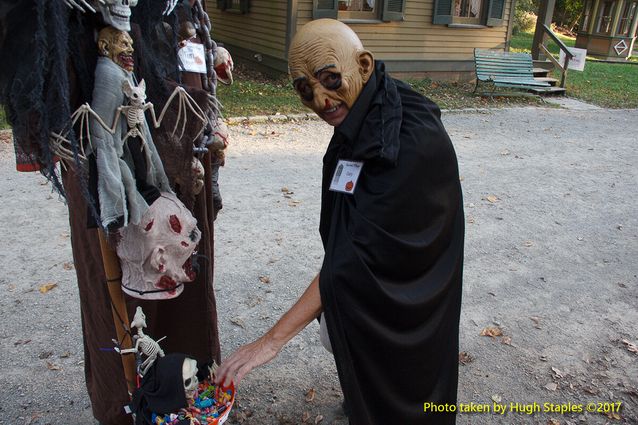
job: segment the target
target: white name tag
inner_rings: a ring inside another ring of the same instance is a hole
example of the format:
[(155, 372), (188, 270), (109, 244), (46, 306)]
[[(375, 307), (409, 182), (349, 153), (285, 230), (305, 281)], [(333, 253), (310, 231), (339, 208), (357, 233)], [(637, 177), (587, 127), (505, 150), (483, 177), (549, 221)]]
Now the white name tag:
[(190, 72), (206, 74), (206, 66), (204, 45), (202, 44), (194, 43), (187, 40), (179, 50), (178, 53), (181, 63), (180, 70)]
[(329, 190), (351, 194), (353, 194), (363, 165), (363, 161), (357, 161), (339, 160), (333, 176)]

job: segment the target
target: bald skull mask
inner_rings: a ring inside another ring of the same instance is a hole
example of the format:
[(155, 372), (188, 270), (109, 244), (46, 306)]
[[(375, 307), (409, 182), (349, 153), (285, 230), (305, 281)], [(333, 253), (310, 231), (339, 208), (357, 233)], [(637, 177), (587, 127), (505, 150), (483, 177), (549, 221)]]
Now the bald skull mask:
[(201, 234), (197, 227), (197, 221), (183, 204), (174, 194), (164, 193), (152, 204), (144, 215), (139, 225), (129, 225), (122, 230), (122, 238), (116, 249), (122, 266), (122, 286), (124, 292), (134, 297), (144, 299), (168, 299), (177, 297), (183, 290), (183, 283), (194, 281), (196, 274), (192, 267), (191, 259), (201, 238)]
[(332, 126), (338, 126), (345, 118), (355, 102), (374, 69), (374, 60), (372, 54), (364, 49), (357, 35), (346, 25), (336, 20), (328, 19), (319, 19), (306, 24), (297, 32), (291, 44), (289, 56), (289, 68), (294, 87), (300, 96), (303, 104), (311, 109), (321, 118)]

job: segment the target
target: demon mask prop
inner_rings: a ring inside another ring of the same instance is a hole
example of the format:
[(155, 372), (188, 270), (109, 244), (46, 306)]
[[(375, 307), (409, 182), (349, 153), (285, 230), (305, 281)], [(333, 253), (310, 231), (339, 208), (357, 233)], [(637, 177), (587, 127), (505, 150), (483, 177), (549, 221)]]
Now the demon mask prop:
[(289, 67), (294, 86), (301, 98), (302, 103), (311, 109), (321, 118), (332, 126), (338, 126), (343, 121), (365, 85), (374, 69), (374, 60), (372, 54), (363, 48), (362, 43), (352, 29), (338, 20), (326, 19), (319, 19), (306, 24), (297, 32), (291, 44), (289, 56)]
[(127, 71), (132, 72), (134, 67), (133, 54), (133, 41), (127, 32), (111, 27), (106, 27), (98, 33), (98, 53), (102, 56), (107, 57), (119, 66)]
[(164, 193), (148, 208), (139, 225), (130, 224), (121, 231), (122, 238), (117, 247), (117, 253), (121, 261), (122, 271), (122, 285), (124, 292), (134, 297), (144, 299), (168, 299), (176, 297), (183, 291), (183, 283), (193, 281), (196, 277), (191, 260), (201, 236), (196, 220), (174, 194)]

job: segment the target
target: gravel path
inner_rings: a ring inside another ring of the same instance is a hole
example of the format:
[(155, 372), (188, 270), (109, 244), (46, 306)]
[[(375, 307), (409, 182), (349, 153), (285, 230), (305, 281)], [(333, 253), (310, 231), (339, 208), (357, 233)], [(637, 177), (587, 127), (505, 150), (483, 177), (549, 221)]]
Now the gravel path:
[[(443, 118), (459, 155), (467, 223), (463, 311), (461, 321), (461, 347), (464, 364), (460, 366), (459, 402), (506, 405), (507, 414), (459, 414), (458, 424), (526, 423), (638, 423), (638, 354), (630, 351), (638, 341), (638, 216), (635, 210), (638, 188), (638, 110), (578, 110), (522, 108), (477, 112), (447, 112)], [(299, 296), (319, 268), (323, 254), (318, 233), (321, 159), (332, 129), (317, 120), (279, 124), (233, 125), (231, 146), (221, 180), (225, 205), (216, 224), (215, 279), (224, 356), (262, 334)], [(0, 219), (10, 228), (0, 242), (0, 306), (6, 318), (0, 322), (0, 424), (93, 424), (83, 379), (81, 326), (65, 207), (39, 174), (15, 173), (12, 147), (6, 139), (0, 143)], [(255, 371), (243, 381), (231, 424), (299, 424), (303, 423), (348, 424), (340, 409), (341, 395), (333, 360), (320, 344), (315, 322), (289, 343), (273, 363)], [(510, 411), (511, 403), (535, 403), (583, 403), (622, 402), (618, 419), (611, 413), (518, 413)], [(492, 337), (479, 335), (487, 326), (504, 335)], [(49, 282), (58, 285), (44, 294), (38, 289)]]

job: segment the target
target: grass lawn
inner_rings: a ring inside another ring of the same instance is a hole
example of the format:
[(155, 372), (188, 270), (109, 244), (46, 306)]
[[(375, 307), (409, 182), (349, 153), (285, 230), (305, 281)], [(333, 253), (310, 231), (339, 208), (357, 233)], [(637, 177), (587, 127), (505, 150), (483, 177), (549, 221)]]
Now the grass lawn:
[[(268, 78), (258, 73), (240, 68), (234, 71), (234, 83), (230, 86), (218, 85), (218, 98), (224, 106), (223, 113), (225, 117), (256, 115), (265, 115), (301, 113), (312, 112), (302, 105), (289, 79), (284, 77), (277, 79)], [(486, 98), (473, 95), (474, 84), (470, 83), (437, 82), (426, 79), (406, 79), (414, 88), (437, 103), (443, 109), (479, 108), (502, 107), (520, 105), (538, 105), (543, 103), (538, 99), (527, 97), (502, 97)]]
[(0, 130), (10, 128), (10, 127), (6, 119), (4, 108), (0, 105)]
[[(588, 59), (583, 72), (569, 70), (567, 74), (566, 87), (568, 96), (580, 99), (600, 106), (612, 108), (638, 108), (638, 66), (630, 63), (608, 63)], [(525, 51), (530, 52), (533, 39), (533, 33), (521, 33), (512, 37), (512, 51)], [(558, 35), (568, 47), (573, 47), (575, 43), (575, 38)], [(557, 56), (559, 47), (551, 40), (548, 44), (548, 49)], [(558, 73), (554, 78), (559, 78)]]

